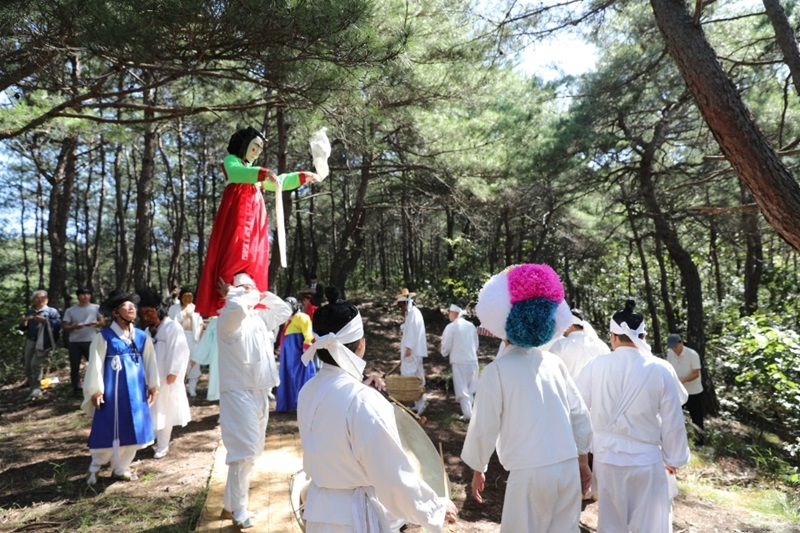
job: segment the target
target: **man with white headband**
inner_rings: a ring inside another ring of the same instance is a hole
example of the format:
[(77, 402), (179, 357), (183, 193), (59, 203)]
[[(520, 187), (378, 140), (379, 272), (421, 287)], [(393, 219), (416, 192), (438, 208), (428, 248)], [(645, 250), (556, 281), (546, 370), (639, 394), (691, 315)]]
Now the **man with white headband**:
[(564, 361), (573, 379), (575, 379), (583, 367), (594, 358), (610, 351), (607, 345), (600, 340), (591, 325), (584, 319), (582, 311), (578, 309), (572, 309), (572, 324), (564, 333), (563, 337), (552, 344), (548, 351), (557, 355)]
[(645, 531), (649, 533), (667, 533), (672, 531), (670, 499), (666, 472), (674, 475), (677, 469), (688, 462), (689, 450), (681, 406), (679, 384), (669, 363), (653, 356), (645, 340), (646, 334), (644, 316), (634, 312), (635, 301), (629, 300), (623, 310), (614, 314), (610, 322), (612, 353), (594, 359), (583, 368), (576, 381), (586, 405), (590, 408), (594, 434), (592, 449), (594, 456), (593, 467), (598, 489), (598, 532)]
[(463, 312), (461, 308), (452, 303), (449, 310), (449, 318), (450, 322), (443, 331), (441, 341), (441, 352), (444, 357), (449, 357), (452, 368), (454, 394), (460, 405), (463, 420), (469, 421), (472, 415), (472, 407), (476, 390), (479, 370), (477, 353), (479, 342), (477, 328), (470, 322), (463, 318)]
[(260, 303), (266, 307), (266, 312), (289, 313), (288, 306), (277, 296), (268, 292), (260, 292), (252, 278), (247, 273), (236, 273), (231, 287), (222, 278), (218, 282), (219, 293), (226, 299), (225, 306), (220, 310), (216, 328), (219, 361), (220, 421), (222, 439), (227, 451), (226, 460), (229, 469), (223, 500), (222, 519), (232, 519), (239, 529), (253, 527), (251, 514), (248, 508), (250, 477), (253, 464), (264, 448), (269, 409), (269, 394), (277, 379), (274, 367), (274, 355), (267, 326), (256, 308)]
[(512, 267), (492, 277), (481, 290), (476, 308), (482, 326), (508, 342), (503, 355), (485, 367), (479, 379), (473, 412), (461, 456), (462, 460), (473, 470), (472, 496), (482, 504), (488, 463), (495, 449), (502, 466), (509, 471), (501, 520), (501, 533), (578, 533), (582, 494), (588, 491), (591, 480), (588, 457), (592, 436), (589, 414), (564, 364), (557, 356), (539, 349), (564, 331), (571, 321), (569, 307), (564, 300), (563, 286), (554, 270), (545, 264), (525, 264)]
[(365, 345), (361, 315), (351, 303), (341, 300), (319, 308), (314, 314), (313, 329), (316, 340), (303, 355), (302, 362), (308, 366), (317, 355), (323, 364), (316, 376), (304, 385), (298, 399), (297, 417), (304, 454), (303, 461), (304, 471), (311, 479), (303, 514), (306, 521), (305, 533), (381, 532), (394, 531), (389, 524), (399, 519), (422, 526), (428, 531), (439, 533), (445, 521), (454, 523), (458, 511), (451, 500), (439, 497), (417, 474), (401, 446), (392, 405), (375, 390), (362, 384)]

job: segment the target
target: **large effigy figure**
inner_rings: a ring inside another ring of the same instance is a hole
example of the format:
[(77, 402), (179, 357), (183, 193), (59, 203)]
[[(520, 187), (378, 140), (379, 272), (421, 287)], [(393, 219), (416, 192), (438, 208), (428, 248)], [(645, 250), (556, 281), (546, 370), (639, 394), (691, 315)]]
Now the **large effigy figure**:
[(216, 316), (225, 303), (217, 294), (217, 281), (221, 278), (229, 281), (236, 273), (245, 272), (252, 277), (258, 287), (266, 289), (268, 284), (269, 244), (268, 220), (262, 190), (276, 191), (276, 183), (283, 191), (295, 189), (307, 183), (318, 181), (317, 175), (310, 172), (294, 172), (278, 176), (270, 169), (253, 165), (263, 150), (265, 137), (253, 127), (236, 131), (231, 137), (228, 146), (229, 155), (224, 158), (222, 166), (227, 184), (214, 221), (203, 271), (197, 291), (196, 312), (203, 316)]

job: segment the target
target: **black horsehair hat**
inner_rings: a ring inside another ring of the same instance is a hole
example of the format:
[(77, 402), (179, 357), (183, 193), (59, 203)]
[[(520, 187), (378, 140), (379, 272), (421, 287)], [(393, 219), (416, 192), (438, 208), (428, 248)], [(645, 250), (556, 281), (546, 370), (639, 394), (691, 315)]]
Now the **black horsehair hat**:
[(158, 294), (154, 291), (150, 289), (146, 288), (138, 289), (137, 288), (137, 292), (140, 298), (139, 307), (149, 307), (157, 309), (163, 305), (162, 301)]
[(114, 289), (109, 294), (102, 307), (106, 312), (110, 312), (114, 310), (123, 303), (129, 301), (137, 305), (140, 300), (139, 296), (135, 293), (131, 293), (125, 292), (119, 289)]

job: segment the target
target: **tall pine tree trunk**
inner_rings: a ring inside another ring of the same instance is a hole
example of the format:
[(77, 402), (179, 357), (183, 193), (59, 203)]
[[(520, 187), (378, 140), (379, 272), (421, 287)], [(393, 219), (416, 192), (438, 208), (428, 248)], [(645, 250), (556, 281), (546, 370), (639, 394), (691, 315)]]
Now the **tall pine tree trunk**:
[[(157, 134), (152, 107), (155, 102), (155, 89), (145, 89), (143, 97), (143, 102), (146, 108), (144, 114), (146, 122), (143, 141), (143, 149), (141, 169), (137, 185), (136, 201), (137, 201), (132, 270), (134, 287), (137, 288), (149, 286), (150, 268), (150, 261), (151, 236), (153, 225), (153, 211), (152, 207), (155, 176), (155, 154), (157, 139)], [(153, 75), (145, 73), (145, 81), (150, 82)]]
[(667, 48), (683, 77), (703, 117), (718, 143), (722, 152), (750, 191), (765, 217), (783, 238), (796, 249), (800, 251), (800, 186), (778, 157), (761, 131), (757, 127), (734, 85), (718, 61), (714, 51), (706, 39), (700, 26), (694, 22), (688, 11), (685, 0), (651, 0), (651, 5), (659, 28), (665, 40)]
[(46, 176), (50, 184), (49, 207), (49, 215), (47, 223), (47, 236), (50, 249), (49, 296), (49, 306), (60, 308), (69, 298), (66, 281), (67, 267), (68, 260), (66, 247), (67, 239), (67, 221), (69, 216), (76, 171), (76, 151), (78, 144), (78, 137), (70, 136), (63, 140), (55, 171), (51, 176)]

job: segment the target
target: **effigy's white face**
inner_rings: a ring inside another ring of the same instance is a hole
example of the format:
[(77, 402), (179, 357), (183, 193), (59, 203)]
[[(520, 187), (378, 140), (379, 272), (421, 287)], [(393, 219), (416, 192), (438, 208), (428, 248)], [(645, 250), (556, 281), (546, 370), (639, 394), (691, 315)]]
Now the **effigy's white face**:
[(250, 141), (245, 155), (245, 159), (247, 163), (252, 164), (259, 156), (263, 150), (263, 141), (259, 136)]

